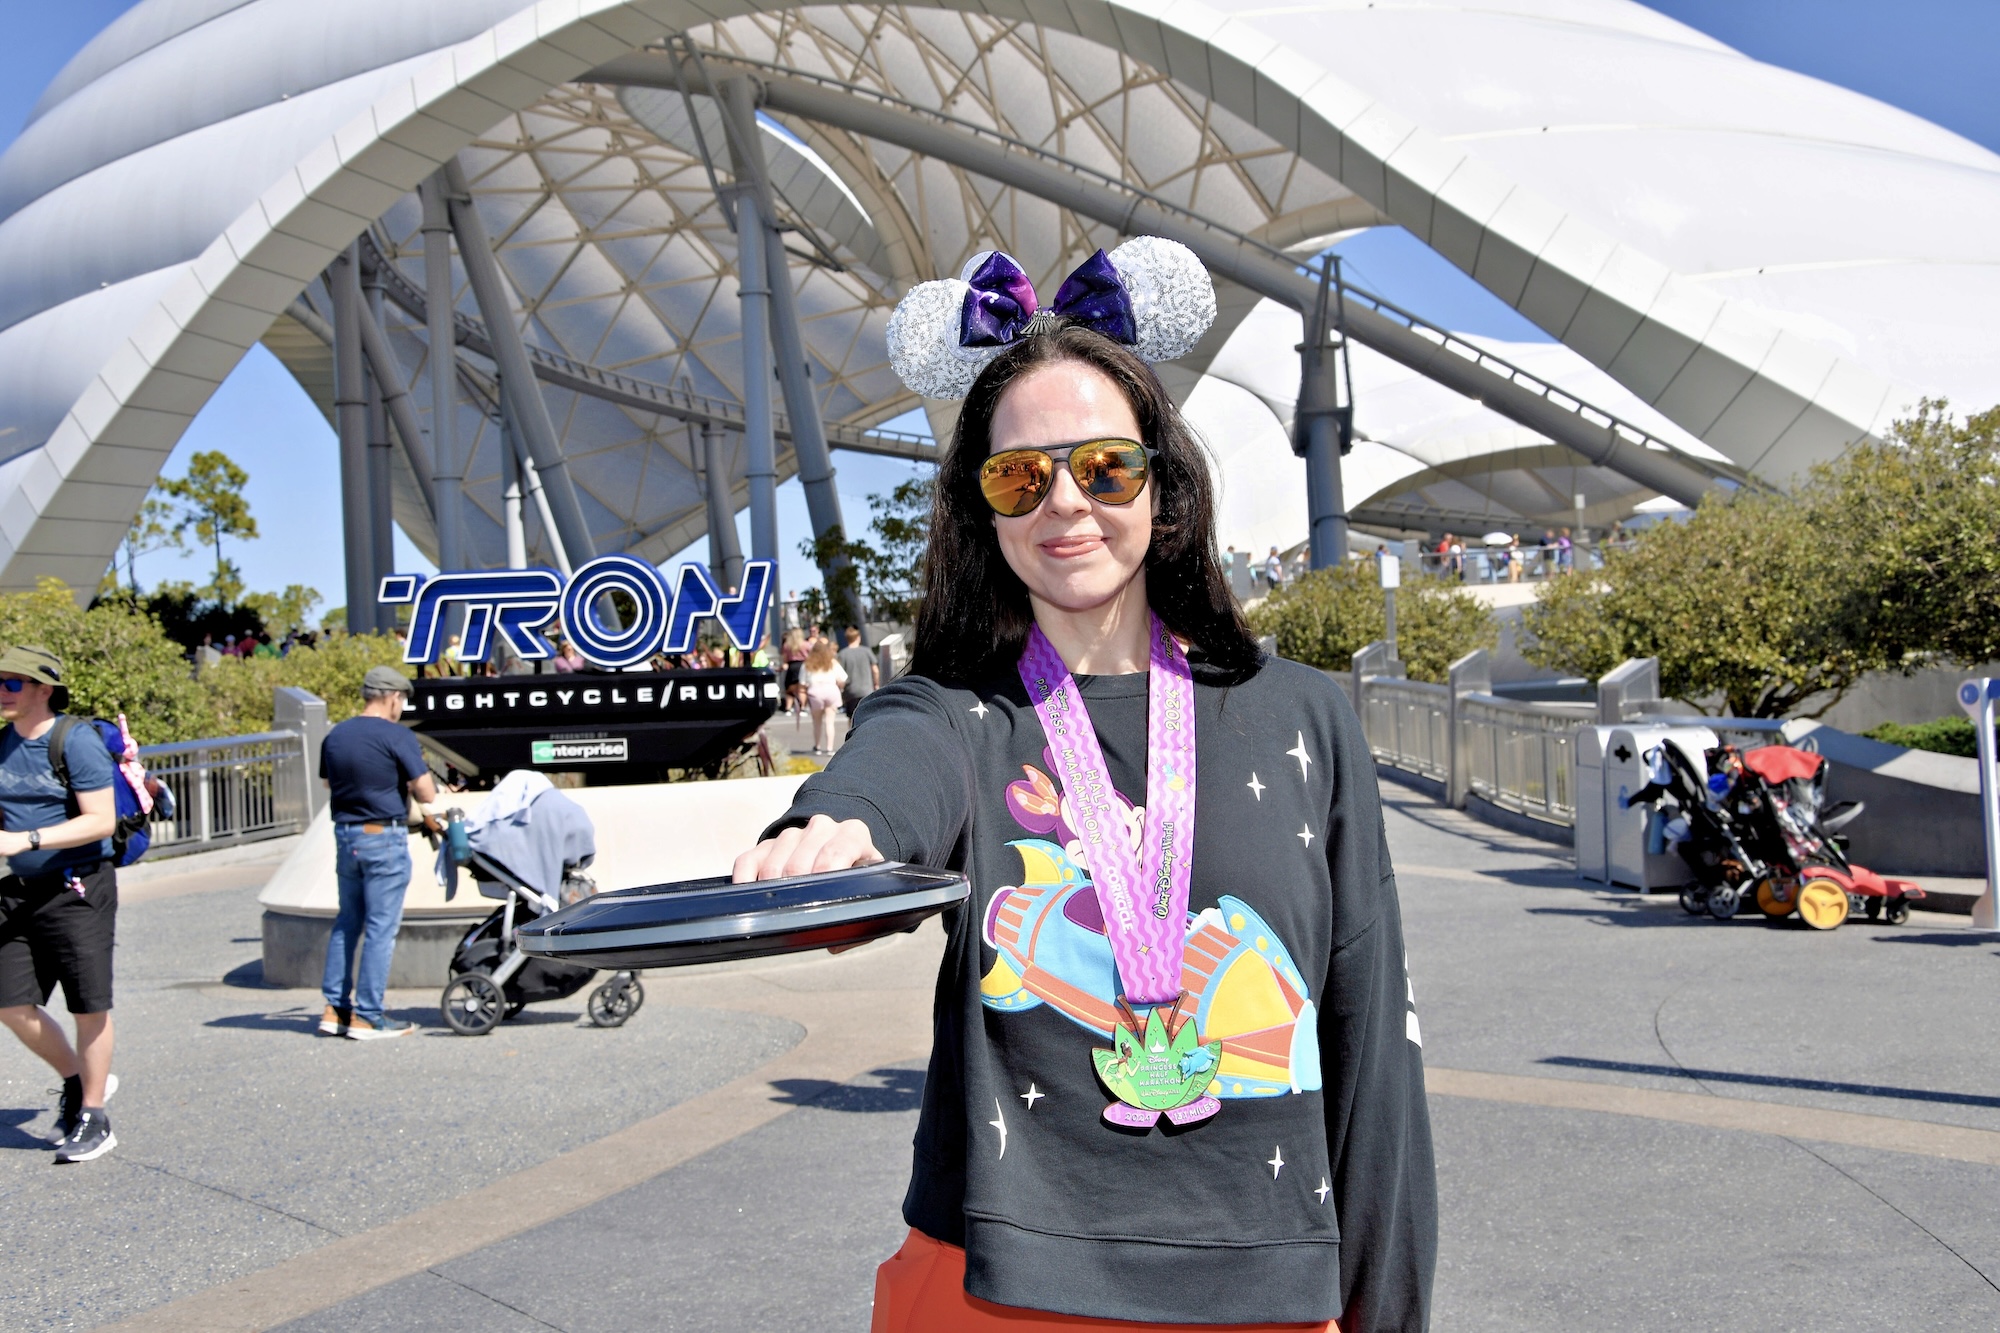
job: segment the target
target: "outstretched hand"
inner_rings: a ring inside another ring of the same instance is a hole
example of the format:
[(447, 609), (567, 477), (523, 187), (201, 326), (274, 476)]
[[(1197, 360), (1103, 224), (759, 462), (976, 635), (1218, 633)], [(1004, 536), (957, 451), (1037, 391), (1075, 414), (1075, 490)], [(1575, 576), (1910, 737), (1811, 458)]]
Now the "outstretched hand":
[(835, 821), (824, 814), (813, 816), (806, 825), (785, 830), (738, 856), (733, 866), (732, 881), (739, 883), (850, 868), (885, 860), (873, 844), (869, 826), (862, 820)]

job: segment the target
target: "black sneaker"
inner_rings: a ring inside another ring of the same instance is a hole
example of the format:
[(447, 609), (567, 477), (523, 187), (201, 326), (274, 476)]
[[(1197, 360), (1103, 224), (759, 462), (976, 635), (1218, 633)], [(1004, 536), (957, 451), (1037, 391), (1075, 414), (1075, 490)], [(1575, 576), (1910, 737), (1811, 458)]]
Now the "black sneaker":
[[(59, 1143), (74, 1131), (78, 1117), (83, 1107), (83, 1094), (80, 1076), (71, 1076), (66, 1078), (60, 1091), (55, 1143)], [(106, 1081), (105, 1100), (107, 1104), (117, 1090), (119, 1083), (117, 1074), (109, 1074)]]
[(105, 1111), (101, 1108), (85, 1108), (79, 1112), (76, 1127), (56, 1145), (54, 1160), (58, 1163), (75, 1163), (94, 1159), (106, 1153), (116, 1146), (116, 1139)]
[(60, 1099), (56, 1124), (56, 1138), (53, 1143), (58, 1144), (67, 1139), (74, 1129), (82, 1109), (82, 1086), (80, 1076), (71, 1076), (64, 1079), (59, 1095)]

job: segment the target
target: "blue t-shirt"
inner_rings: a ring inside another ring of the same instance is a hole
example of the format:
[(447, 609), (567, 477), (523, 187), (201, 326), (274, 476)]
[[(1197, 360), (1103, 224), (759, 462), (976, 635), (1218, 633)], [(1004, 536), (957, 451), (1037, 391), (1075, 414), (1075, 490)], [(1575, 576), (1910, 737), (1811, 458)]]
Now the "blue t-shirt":
[[(73, 818), (68, 791), (58, 780), (50, 764), (48, 742), (54, 731), (53, 725), (39, 737), (26, 740), (12, 725), (0, 733), (0, 826), (13, 833), (48, 828)], [(84, 792), (108, 789), (112, 784), (116, 765), (101, 736), (85, 721), (72, 728), (64, 749), (74, 790)], [(109, 839), (72, 848), (25, 850), (7, 859), (10, 873), (25, 877), (74, 867), (93, 866), (113, 855)]]
[(337, 824), (378, 822), (401, 825), (409, 815), (405, 784), (429, 771), (420, 744), (411, 730), (382, 718), (362, 714), (339, 723), (325, 736), (320, 757), (320, 776), (330, 783), (332, 820)]

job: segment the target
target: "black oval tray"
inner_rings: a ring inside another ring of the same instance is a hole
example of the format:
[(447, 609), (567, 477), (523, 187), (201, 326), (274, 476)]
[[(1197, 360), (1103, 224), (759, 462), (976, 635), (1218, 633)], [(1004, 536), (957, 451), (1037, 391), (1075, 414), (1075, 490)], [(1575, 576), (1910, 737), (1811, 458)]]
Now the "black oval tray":
[(738, 884), (723, 876), (603, 893), (519, 927), (518, 946), (528, 955), (607, 970), (671, 967), (731, 959), (762, 957), (866, 942), (889, 934), (912, 931), (924, 920), (965, 900), (970, 888), (963, 875), (889, 861), (859, 868)]

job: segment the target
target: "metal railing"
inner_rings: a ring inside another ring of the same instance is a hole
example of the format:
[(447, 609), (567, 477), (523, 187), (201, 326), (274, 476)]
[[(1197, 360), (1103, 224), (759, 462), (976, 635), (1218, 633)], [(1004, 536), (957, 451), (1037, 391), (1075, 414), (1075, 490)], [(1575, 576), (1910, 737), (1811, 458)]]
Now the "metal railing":
[(150, 860), (304, 832), (311, 813), (305, 738), (296, 732), (277, 731), (250, 735), (141, 747), (140, 760), (149, 774), (171, 789), (176, 812), (173, 819), (152, 821)]
[(1572, 788), (1571, 750), (1577, 728), (1595, 721), (1595, 709), (1592, 705), (1517, 702), (1485, 694), (1469, 694), (1459, 703), (1460, 744), (1468, 765), (1467, 789), (1495, 806), (1550, 823), (1573, 826), (1575, 820), (1575, 800)]
[(1448, 780), (1450, 763), (1448, 723), (1450, 692), (1446, 686), (1416, 682), (1393, 676), (1365, 676), (1361, 684), (1363, 732), (1377, 761), (1442, 782)]

